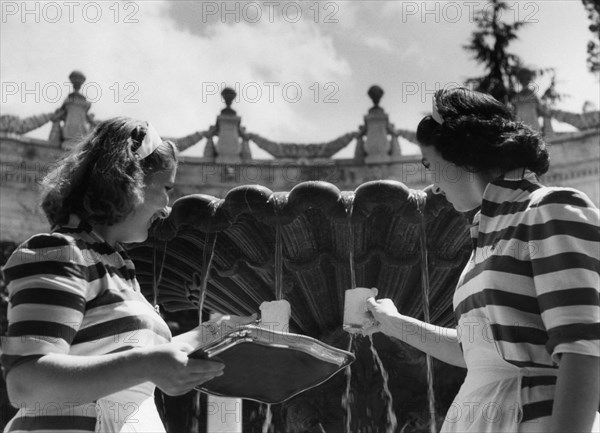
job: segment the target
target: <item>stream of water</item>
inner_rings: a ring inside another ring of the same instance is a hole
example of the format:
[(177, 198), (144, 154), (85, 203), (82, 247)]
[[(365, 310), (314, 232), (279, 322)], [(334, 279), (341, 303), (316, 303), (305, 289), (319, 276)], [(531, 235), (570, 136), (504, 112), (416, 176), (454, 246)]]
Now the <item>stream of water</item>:
[[(423, 191), (421, 191), (417, 198), (417, 204), (420, 216), (421, 216), (420, 233), (421, 269), (422, 287), (423, 309), (424, 319), (426, 323), (431, 323), (430, 313), (429, 296), (430, 289), (429, 284), (428, 257), (426, 231), (426, 223), (424, 211), (427, 197)], [(426, 355), (427, 378), (428, 390), (427, 390), (430, 418), (430, 433), (437, 433), (436, 419), (435, 398), (433, 384), (433, 361), (431, 355)]]
[[(283, 300), (283, 251), (282, 226), (277, 217), (275, 232), (275, 245), (274, 268), (275, 294), (275, 300)], [(262, 433), (268, 433), (272, 428), (272, 412), (270, 404), (264, 404), (264, 410), (265, 416), (262, 428)], [(280, 212), (282, 204), (278, 196), (274, 196), (274, 204), (275, 214), (278, 216)]]
[(282, 229), (281, 224), (277, 221), (276, 227), (275, 252), (275, 258), (274, 262), (275, 268), (275, 290), (276, 300), (283, 300), (283, 286), (282, 282), (283, 278), (282, 261), (283, 263), (282, 250)]
[(387, 399), (386, 404), (387, 414), (387, 418), (386, 431), (389, 433), (395, 433), (398, 424), (396, 416), (393, 407), (393, 398), (389, 388), (389, 376), (383, 365), (382, 361), (373, 343), (372, 335), (369, 335), (370, 346), (373, 358), (378, 368), (381, 373), (383, 380), (383, 393)]
[[(344, 395), (342, 397), (342, 406), (345, 410), (345, 433), (351, 433), (351, 405), (352, 401), (351, 390), (351, 379), (352, 375), (351, 366), (347, 366), (345, 370), (346, 386)], [(352, 352), (352, 350), (354, 339), (354, 334), (349, 334), (349, 342), (347, 350), (348, 352)]]
[(264, 408), (265, 417), (262, 428), (262, 433), (269, 433), (269, 431), (273, 429), (271, 429), (272, 419), (272, 415), (271, 404), (266, 404), (263, 406)]
[[(393, 407), (393, 398), (389, 388), (389, 376), (386, 371), (373, 343), (372, 336), (369, 336), (370, 347), (374, 362), (381, 373), (383, 380), (383, 393), (386, 398), (386, 413), (387, 417), (386, 430), (389, 433), (394, 433), (398, 425), (396, 416)], [(354, 231), (352, 223), (352, 217), (354, 201), (354, 194), (350, 194), (344, 197), (344, 205), (347, 216), (349, 260), (350, 278), (350, 289), (356, 289), (356, 276), (354, 258)], [(345, 393), (342, 398), (342, 407), (346, 410), (345, 425), (345, 429), (346, 433), (352, 433), (351, 428), (352, 413), (351, 409), (352, 405), (351, 380), (352, 375), (350, 366), (345, 370), (346, 382), (346, 388)], [(348, 351), (353, 352), (354, 335), (350, 333), (350, 339)]]
[(344, 197), (344, 205), (347, 216), (348, 238), (348, 254), (349, 258), (350, 278), (350, 289), (356, 289), (356, 281), (354, 265), (354, 232), (352, 222), (352, 218), (354, 199), (354, 194), (349, 195)]
[(214, 256), (215, 247), (217, 238), (217, 234), (212, 234), (207, 231), (205, 239), (203, 254), (203, 264), (199, 297), (199, 302), (198, 306), (199, 318), (200, 323), (202, 323), (202, 315), (204, 303), (207, 291), (209, 275), (210, 275), (210, 270)]

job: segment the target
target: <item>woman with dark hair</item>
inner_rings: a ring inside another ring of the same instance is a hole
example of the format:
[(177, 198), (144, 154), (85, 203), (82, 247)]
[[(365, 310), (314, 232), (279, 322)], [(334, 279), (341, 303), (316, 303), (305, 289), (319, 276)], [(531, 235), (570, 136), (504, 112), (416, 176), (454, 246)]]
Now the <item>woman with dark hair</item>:
[(507, 108), (489, 95), (460, 88), (435, 93), (432, 115), (420, 121), (417, 134), (423, 157), (422, 163), (434, 176), (433, 192), (441, 194), (460, 212), (477, 211), (471, 229), (473, 253), (458, 282), (453, 301), (458, 327), (442, 328), (400, 314), (391, 300), (368, 299), (368, 307), (378, 322), (368, 332), (381, 332), (397, 338), (447, 363), (468, 368), (467, 376), (446, 417), (442, 432), (597, 432), (600, 388), (599, 212), (586, 195), (574, 189), (542, 186), (537, 179), (549, 169), (548, 153), (540, 136), (522, 123), (515, 121)]
[[(120, 431), (165, 432), (154, 403), (154, 390), (156, 386), (169, 395), (184, 394), (197, 385), (222, 374), (223, 364), (213, 361), (189, 359), (187, 355), (194, 349), (188, 342), (212, 341), (215, 327), (202, 327), (172, 339), (169, 328), (155, 309), (141, 294), (134, 266), (121, 244), (146, 240), (150, 226), (155, 219), (168, 215), (169, 191), (173, 190), (177, 166), (176, 148), (173, 142), (163, 141), (151, 124), (120, 116), (101, 123), (43, 181), (42, 207), (53, 229), (52, 233), (35, 235), (21, 245), (9, 259), (3, 270), (8, 283), (9, 299), (7, 336), (3, 337), (1, 358), (11, 404), (20, 409), (4, 431), (96, 431), (109, 432)], [(223, 329), (245, 321), (240, 318), (233, 318)]]

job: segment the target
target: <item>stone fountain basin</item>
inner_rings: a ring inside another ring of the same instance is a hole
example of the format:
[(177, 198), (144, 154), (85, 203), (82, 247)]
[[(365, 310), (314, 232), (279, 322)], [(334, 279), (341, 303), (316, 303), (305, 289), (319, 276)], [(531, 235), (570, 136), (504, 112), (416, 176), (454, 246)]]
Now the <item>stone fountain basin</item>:
[[(210, 311), (240, 315), (258, 313), (261, 302), (275, 300), (276, 231), (279, 224), (281, 248), (283, 298), (289, 301), (292, 307), (290, 331), (318, 338), (331, 334), (342, 326), (345, 289), (351, 288), (350, 252), (352, 248), (356, 287), (377, 287), (380, 298), (392, 298), (402, 314), (423, 317), (421, 233), (423, 223), (427, 253), (431, 322), (445, 326), (453, 324), (452, 297), (457, 279), (470, 254), (467, 217), (453, 209), (443, 196), (433, 194), (430, 188), (415, 191), (397, 181), (373, 181), (362, 184), (354, 191), (342, 191), (327, 182), (301, 182), (288, 192), (274, 192), (261, 185), (246, 185), (233, 188), (222, 198), (199, 194), (184, 196), (175, 201), (170, 217), (154, 224), (148, 241), (130, 247), (129, 252), (136, 266), (136, 272), (144, 294), (152, 300), (154, 283), (159, 277), (158, 301), (167, 312), (198, 308), (202, 278), (208, 272), (204, 308)], [(204, 269), (213, 245), (214, 253), (210, 270)]]

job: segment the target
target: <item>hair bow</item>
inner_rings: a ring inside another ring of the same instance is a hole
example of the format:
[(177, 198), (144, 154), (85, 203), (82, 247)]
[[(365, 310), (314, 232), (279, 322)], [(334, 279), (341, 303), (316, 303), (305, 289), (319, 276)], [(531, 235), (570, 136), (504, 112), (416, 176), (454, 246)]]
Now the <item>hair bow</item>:
[[(148, 122), (146, 122), (145, 134), (143, 138), (139, 147), (134, 152), (138, 159), (143, 160), (155, 151), (158, 146), (162, 144), (162, 140), (160, 136), (154, 127)], [(133, 138), (129, 136), (128, 142), (131, 147), (133, 144)]]
[(438, 110), (435, 95), (432, 100), (432, 112), (431, 116), (438, 124), (442, 125), (444, 122), (444, 120), (440, 114)]

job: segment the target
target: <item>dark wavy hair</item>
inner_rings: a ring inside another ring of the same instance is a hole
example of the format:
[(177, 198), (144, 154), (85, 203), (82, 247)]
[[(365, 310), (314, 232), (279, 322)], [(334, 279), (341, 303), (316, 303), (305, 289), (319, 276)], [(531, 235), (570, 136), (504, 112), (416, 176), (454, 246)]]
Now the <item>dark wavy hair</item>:
[(539, 175), (544, 174), (549, 169), (549, 159), (545, 143), (539, 134), (521, 122), (515, 121), (512, 114), (507, 107), (489, 95), (464, 88), (455, 88), (437, 91), (434, 96), (438, 112), (444, 121), (441, 125), (431, 116), (424, 117), (417, 127), (417, 141), (424, 146), (433, 146), (444, 159), (473, 172), (499, 170), (504, 173), (516, 168), (525, 167)]
[(70, 214), (75, 214), (88, 223), (112, 225), (121, 221), (137, 206), (143, 202), (143, 191), (146, 176), (162, 170), (170, 169), (177, 166), (176, 145), (170, 141), (164, 141), (148, 156), (141, 160), (133, 153), (140, 146), (146, 131), (145, 122), (125, 117), (115, 117), (99, 123), (94, 130), (73, 148), (42, 181), (41, 206), (48, 220), (53, 227), (66, 224)]

